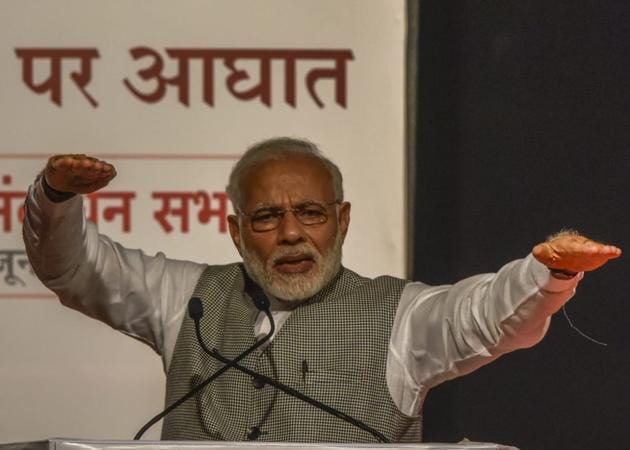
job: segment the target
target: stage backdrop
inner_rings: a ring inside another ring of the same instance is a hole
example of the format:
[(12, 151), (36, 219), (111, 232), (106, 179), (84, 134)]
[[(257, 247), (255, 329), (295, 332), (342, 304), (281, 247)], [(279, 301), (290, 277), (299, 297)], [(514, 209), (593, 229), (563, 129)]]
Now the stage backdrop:
[[(414, 258), (413, 277), (434, 284), (449, 283), (476, 273), (495, 271), (508, 260), (526, 255), (534, 244), (563, 227), (573, 227), (591, 237), (620, 246), (625, 254), (599, 271), (587, 273), (565, 311), (557, 313), (543, 342), (531, 349), (514, 352), (465, 377), (441, 385), (429, 393), (424, 409), (424, 430), (427, 440), (492, 440), (527, 450), (560, 450), (627, 449), (630, 412), (629, 304), (630, 278), (630, 211), (627, 198), (630, 191), (630, 129), (628, 122), (630, 59), (630, 3), (615, 1), (499, 1), (472, 0), (465, 2), (422, 2), (419, 41), (419, 114)], [(582, 336), (573, 326), (608, 346), (600, 345)]]
[[(337, 0), (209, 1), (62, 1), (4, 0), (0, 5), (0, 362), (0, 442), (59, 436), (130, 439), (140, 426), (163, 407), (163, 373), (160, 359), (147, 347), (61, 306), (30, 272), (21, 238), (22, 203), (27, 188), (52, 153), (88, 153), (115, 163), (120, 176), (109, 187), (86, 201), (87, 214), (108, 234), (128, 246), (142, 248), (151, 254), (163, 249), (170, 257), (222, 264), (238, 259), (226, 230), (226, 216), (231, 210), (224, 191), (228, 171), (246, 147), (261, 139), (283, 135), (306, 137), (317, 143), (345, 172), (347, 197), (353, 204), (351, 227), (345, 249), (344, 264), (366, 275), (404, 275), (404, 51), (405, 9), (403, 0)], [(160, 436), (157, 427), (148, 436)]]

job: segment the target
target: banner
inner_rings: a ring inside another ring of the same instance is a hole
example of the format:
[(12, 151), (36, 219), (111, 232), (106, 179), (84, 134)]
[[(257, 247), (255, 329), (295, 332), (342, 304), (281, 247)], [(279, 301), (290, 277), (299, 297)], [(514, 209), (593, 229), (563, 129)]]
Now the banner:
[[(169, 257), (219, 264), (239, 260), (227, 232), (226, 218), (232, 209), (224, 190), (231, 167), (248, 146), (262, 139), (285, 135), (310, 139), (339, 165), (345, 177), (346, 199), (353, 203), (350, 229), (344, 249), (344, 265), (366, 276), (386, 274), (405, 276), (404, 84), (405, 6), (402, 0), (295, 1), (197, 0), (170, 2), (162, 0), (64, 1), (4, 0), (0, 5), (0, 350), (0, 440), (5, 442), (58, 436), (129, 439), (146, 420), (163, 408), (164, 375), (160, 360), (147, 347), (59, 305), (54, 295), (40, 284), (31, 271), (20, 236), (25, 192), (52, 153), (87, 153), (115, 164), (119, 175), (108, 188), (86, 197), (86, 213), (101, 231), (129, 247), (141, 248), (150, 254), (163, 250)], [(158, 426), (146, 436), (158, 438)]]

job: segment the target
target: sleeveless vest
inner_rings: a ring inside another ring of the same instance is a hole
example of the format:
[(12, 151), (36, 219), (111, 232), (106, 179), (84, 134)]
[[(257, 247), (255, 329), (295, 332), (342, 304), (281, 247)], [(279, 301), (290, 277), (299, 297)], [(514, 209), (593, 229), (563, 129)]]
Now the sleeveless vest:
[[(243, 366), (270, 377), (365, 423), (380, 432), (393, 442), (421, 442), (421, 417), (409, 417), (402, 414), (391, 399), (386, 382), (386, 362), (391, 329), (405, 281), (391, 277), (365, 278), (343, 268), (327, 287), (294, 310), (268, 346), (251, 354), (239, 362)], [(376, 442), (375, 438), (365, 431), (232, 368), (168, 415), (164, 422), (161, 438), (171, 440), (216, 440), (237, 441), (254, 438), (263, 441), (314, 442)], [(232, 359), (255, 343), (254, 324), (259, 311), (244, 290), (243, 268), (240, 263), (223, 266), (209, 266), (200, 278), (194, 293), (203, 301), (204, 315), (201, 321), (201, 332), (207, 347), (218, 350), (224, 357)], [(186, 315), (182, 323), (167, 376), (166, 405), (171, 404), (224, 365), (201, 350), (195, 336), (194, 322)]]

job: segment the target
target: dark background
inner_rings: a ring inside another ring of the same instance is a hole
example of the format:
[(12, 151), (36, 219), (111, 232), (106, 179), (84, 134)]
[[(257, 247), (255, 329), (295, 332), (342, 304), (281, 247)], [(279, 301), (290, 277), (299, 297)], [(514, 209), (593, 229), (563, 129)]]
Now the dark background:
[(420, 1), (418, 62), (415, 194), (413, 198), (413, 278), (432, 284), (451, 283), (472, 274), (497, 270), (505, 262), (527, 254), (532, 246), (564, 227), (572, 227), (591, 237), (619, 245), (628, 255), (586, 276), (566, 310), (577, 327), (609, 346), (599, 346), (578, 335), (559, 312), (553, 319), (549, 333), (537, 347), (512, 353), (468, 376), (443, 384), (430, 392), (424, 410), (425, 441), (454, 441), (464, 438), (516, 445), (524, 450), (630, 449), (630, 300), (629, 262), (630, 250), (630, 108), (630, 1), (493, 0), (449, 1)]

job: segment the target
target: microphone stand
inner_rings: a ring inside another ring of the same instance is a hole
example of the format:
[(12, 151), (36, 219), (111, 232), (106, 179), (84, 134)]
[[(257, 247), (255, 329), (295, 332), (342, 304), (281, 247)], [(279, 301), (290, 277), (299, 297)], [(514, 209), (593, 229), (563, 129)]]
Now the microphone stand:
[[(226, 364), (223, 368), (232, 367), (246, 374), (259, 379), (285, 393), (312, 405), (369, 433), (373, 436), (380, 442), (389, 443), (389, 440), (381, 433), (364, 423), (330, 406), (324, 404), (302, 393), (271, 378), (240, 365), (237, 360), (231, 360), (223, 356), (215, 349), (210, 350), (205, 344), (202, 337), (200, 329), (200, 321), (195, 319), (195, 330), (197, 338), (202, 349), (209, 355)], [(275, 328), (271, 315), (268, 315), (271, 321), (271, 329)]]
[[(270, 330), (265, 336), (232, 360), (224, 358), (225, 365), (212, 374), (212, 375), (151, 419), (137, 432), (133, 439), (140, 440), (143, 434), (156, 423), (187, 400), (193, 396), (232, 367), (236, 366), (238, 362), (250, 354), (271, 339), (275, 331), (275, 324), (268, 307), (261, 310), (267, 315), (270, 322)], [(198, 340), (200, 340), (200, 331), (199, 326), (200, 320), (203, 315), (203, 306), (201, 301), (197, 296), (190, 299), (188, 307), (190, 317), (193, 319)], [(259, 309), (261, 304), (255, 302)], [(203, 343), (201, 347), (205, 350)]]

